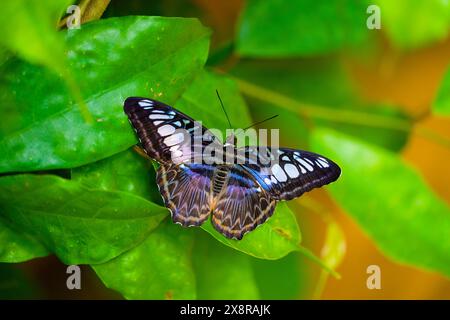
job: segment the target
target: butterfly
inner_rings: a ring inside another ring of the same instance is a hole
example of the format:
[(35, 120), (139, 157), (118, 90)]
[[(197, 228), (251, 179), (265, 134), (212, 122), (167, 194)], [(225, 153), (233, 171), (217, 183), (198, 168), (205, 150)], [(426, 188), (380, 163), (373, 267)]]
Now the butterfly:
[[(278, 202), (296, 198), (306, 192), (337, 180), (341, 172), (339, 166), (329, 159), (314, 153), (297, 149), (248, 146), (239, 148), (235, 146), (235, 136), (227, 137), (226, 143), (222, 144), (209, 130), (185, 114), (168, 105), (152, 99), (139, 97), (128, 97), (124, 103), (124, 109), (145, 153), (160, 164), (156, 174), (156, 181), (166, 207), (170, 210), (173, 221), (185, 227), (202, 225), (210, 216), (214, 228), (228, 238), (240, 240), (244, 235), (263, 223), (272, 215)], [(235, 162), (220, 161), (231, 154), (243, 161)], [(211, 153), (207, 162), (203, 156), (207, 148), (217, 151)]]

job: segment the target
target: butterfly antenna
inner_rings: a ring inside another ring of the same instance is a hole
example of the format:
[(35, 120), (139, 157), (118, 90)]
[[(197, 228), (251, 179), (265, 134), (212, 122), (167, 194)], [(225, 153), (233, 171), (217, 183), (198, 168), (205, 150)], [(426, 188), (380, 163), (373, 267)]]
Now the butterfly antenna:
[(272, 116), (268, 118), (261, 121), (255, 123), (243, 129), (244, 130), (248, 129), (252, 127), (260, 124), (272, 119), (276, 118), (279, 115), (275, 115), (273, 116)]
[(229, 118), (225, 108), (224, 107), (222, 100), (217, 89), (216, 88), (216, 93), (219, 100), (224, 113), (227, 119), (229, 126), (230, 130), (232, 127), (232, 126)]

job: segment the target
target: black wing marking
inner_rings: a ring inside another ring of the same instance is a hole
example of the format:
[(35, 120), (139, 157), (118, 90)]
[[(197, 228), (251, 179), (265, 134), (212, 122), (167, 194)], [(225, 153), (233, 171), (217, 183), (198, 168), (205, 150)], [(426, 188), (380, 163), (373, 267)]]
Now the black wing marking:
[[(266, 148), (268, 152), (262, 151), (258, 151), (258, 147), (244, 147), (245, 155), (248, 160), (244, 166), (255, 178), (262, 187), (269, 192), (272, 197), (277, 200), (290, 200), (300, 196), (304, 193), (316, 188), (323, 186), (337, 180), (340, 176), (341, 170), (338, 165), (329, 159), (317, 154), (311, 152), (285, 148), (274, 149)], [(273, 161), (268, 161), (271, 157)]]
[(137, 97), (128, 97), (124, 103), (124, 110), (136, 132), (140, 142), (146, 153), (152, 158), (161, 163), (169, 162), (177, 164), (187, 162), (192, 162), (203, 154), (203, 149), (210, 144), (214, 142), (220, 142), (208, 130), (193, 119), (172, 107), (152, 99)]

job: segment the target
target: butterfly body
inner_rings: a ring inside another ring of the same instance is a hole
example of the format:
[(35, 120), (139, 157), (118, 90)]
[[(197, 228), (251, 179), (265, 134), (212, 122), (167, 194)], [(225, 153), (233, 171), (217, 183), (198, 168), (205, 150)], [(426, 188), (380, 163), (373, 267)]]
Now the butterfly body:
[(340, 168), (331, 160), (311, 152), (286, 148), (252, 147), (236, 148), (235, 143), (236, 138), (231, 134), (223, 145), (205, 128), (188, 116), (160, 102), (146, 98), (132, 97), (125, 101), (124, 108), (145, 152), (152, 158), (160, 163), (156, 180), (165, 205), (171, 212), (173, 221), (184, 226), (199, 226), (210, 217), (214, 228), (229, 238), (242, 239), (243, 235), (266, 221), (273, 213), (277, 202), (295, 198), (306, 192), (336, 180), (340, 174)]

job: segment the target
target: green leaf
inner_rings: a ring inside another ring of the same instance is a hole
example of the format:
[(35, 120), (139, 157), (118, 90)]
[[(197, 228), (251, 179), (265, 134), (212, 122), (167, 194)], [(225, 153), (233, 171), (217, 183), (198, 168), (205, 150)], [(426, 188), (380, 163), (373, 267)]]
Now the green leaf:
[(48, 253), (47, 249), (38, 241), (33, 237), (27, 234), (15, 230), (2, 218), (0, 213), (0, 262), (16, 263), (26, 261), (34, 258), (46, 256)]
[(329, 187), (333, 196), (375, 242), (384, 253), (396, 261), (405, 263), (419, 267), (438, 271), (450, 277), (450, 239), (448, 235), (450, 228), (450, 209), (440, 198), (435, 195), (416, 170), (409, 166), (397, 155), (354, 138), (329, 130), (319, 129), (314, 132), (312, 142), (313, 150), (321, 153), (334, 160), (341, 166), (343, 174), (339, 181)]
[(342, 0), (332, 0), (324, 2), (309, 0), (286, 1), (280, 0), (267, 0), (263, 1), (248, 1), (240, 22), (237, 43), (237, 52), (243, 56), (262, 57), (281, 57), (304, 56), (334, 52), (347, 46), (355, 46), (364, 42), (368, 36), (368, 30), (366, 26), (366, 10), (367, 6), (366, 1)]
[(21, 175), (7, 176), (0, 178), (0, 215), (14, 226), (16, 230), (32, 235), (46, 246), (48, 250), (54, 253), (66, 264), (98, 263), (105, 262), (130, 249), (143, 240), (159, 223), (167, 214), (167, 210), (141, 198), (122, 192), (114, 192), (88, 188), (79, 183), (67, 180), (51, 175), (30, 175)]
[(62, 40), (62, 34), (57, 32), (57, 22), (62, 14), (70, 3), (70, 0), (53, 0), (49, 1), (27, 0), (8, 1), (2, 5), (2, 9), (0, 13), (0, 29), (4, 35), (0, 39), (0, 44), (12, 51), (17, 53), (22, 57), (32, 63), (41, 64), (45, 65), (57, 72), (63, 72), (66, 57), (64, 56), (65, 44)]
[(250, 257), (227, 247), (215, 241), (211, 241), (211, 238), (201, 234), (196, 237), (193, 255), (194, 268), (197, 282), (197, 295), (198, 299), (207, 299), (222, 300), (259, 299), (259, 294), (255, 281)]
[(394, 1), (388, 0), (376, 0), (372, 3), (380, 5), (381, 15), (381, 21), (382, 29), (385, 30), (391, 41), (398, 47), (402, 49), (412, 49), (425, 46), (438, 41), (443, 40), (448, 36), (450, 29), (450, 4), (448, 1), (436, 0), (398, 0)]
[(278, 204), (273, 216), (266, 222), (244, 236), (242, 240), (229, 239), (216, 231), (209, 220), (202, 225), (202, 228), (218, 240), (228, 246), (257, 258), (274, 260), (281, 258), (293, 251), (297, 251), (301, 240), (300, 232), (295, 217), (286, 204), (282, 202)]
[(80, 167), (72, 169), (71, 174), (72, 180), (80, 182), (90, 188), (114, 191), (124, 191), (146, 199), (158, 204), (162, 204), (161, 196), (156, 186), (155, 177), (156, 174), (150, 160), (144, 158), (132, 149), (128, 149), (111, 157)]
[(298, 299), (302, 289), (305, 289), (306, 284), (309, 280), (304, 265), (300, 264), (302, 258), (303, 262), (306, 258), (297, 254), (292, 253), (278, 260), (270, 260), (252, 259), (252, 264), (254, 271), (256, 281), (261, 295), (261, 299), (266, 299), (270, 300), (275, 299), (285, 300), (292, 299)]
[(168, 219), (147, 237), (145, 241), (138, 246), (114, 259), (101, 265), (94, 265), (93, 268), (107, 287), (118, 291), (128, 299), (195, 299), (195, 279), (191, 264), (191, 252), (193, 241), (193, 230), (183, 229)]
[(128, 148), (137, 142), (134, 134), (123, 111), (123, 100), (129, 96), (150, 96), (171, 104), (180, 96), (204, 64), (208, 49), (209, 31), (195, 19), (152, 17), (129, 17), (106, 19), (85, 24), (78, 30), (65, 31), (65, 39), (68, 49), (68, 68), (75, 79), (94, 119), (92, 123), (86, 122), (65, 86), (63, 79), (45, 69), (16, 60), (10, 60), (0, 68), (0, 97), (3, 101), (1, 109), (6, 118), (0, 124), (0, 148), (3, 152), (0, 162), (0, 172), (75, 167), (107, 157)]
[(443, 79), (438, 93), (433, 105), (433, 112), (438, 115), (449, 116), (450, 114), (450, 69), (449, 69)]

